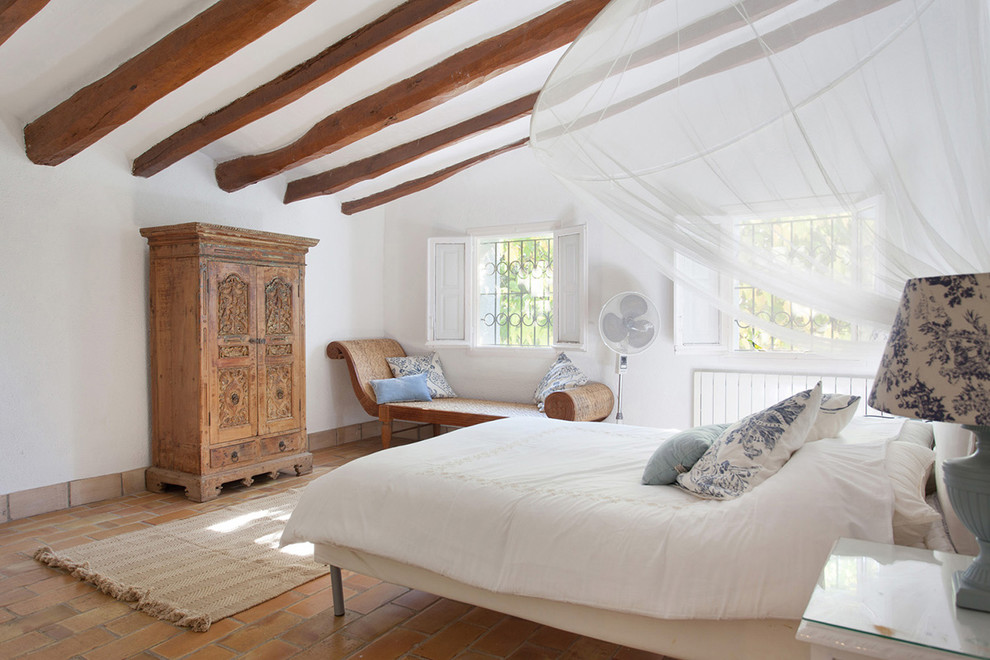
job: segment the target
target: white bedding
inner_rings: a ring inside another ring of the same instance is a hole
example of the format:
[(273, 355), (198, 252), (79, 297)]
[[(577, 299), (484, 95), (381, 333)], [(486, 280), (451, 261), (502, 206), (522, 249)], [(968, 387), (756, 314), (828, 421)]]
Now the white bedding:
[(667, 432), (645, 427), (509, 418), (464, 429), (355, 460), (310, 483), (283, 533), (282, 544), (304, 541), (326, 543), (384, 556), (491, 591), (539, 597), (662, 618), (799, 618), (833, 542), (841, 536), (891, 543), (892, 495), (883, 465), (884, 440), (853, 445), (830, 439), (804, 445), (775, 476), (743, 496), (731, 501), (702, 500), (674, 486), (644, 486), (639, 483), (645, 463)]

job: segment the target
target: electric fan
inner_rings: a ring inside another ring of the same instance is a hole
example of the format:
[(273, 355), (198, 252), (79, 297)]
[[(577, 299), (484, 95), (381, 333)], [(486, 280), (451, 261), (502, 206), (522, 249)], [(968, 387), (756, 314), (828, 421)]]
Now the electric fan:
[(640, 293), (632, 292), (624, 292), (616, 295), (606, 302), (601, 311), (599, 321), (599, 330), (605, 345), (617, 354), (618, 391), (617, 396), (616, 423), (622, 423), (622, 377), (627, 369), (627, 356), (644, 351), (655, 341), (660, 323), (659, 313), (654, 303)]

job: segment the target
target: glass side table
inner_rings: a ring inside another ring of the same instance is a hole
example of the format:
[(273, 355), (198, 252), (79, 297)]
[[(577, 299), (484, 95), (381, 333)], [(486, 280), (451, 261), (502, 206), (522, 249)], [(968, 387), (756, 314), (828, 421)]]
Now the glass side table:
[(811, 660), (857, 660), (863, 658), (885, 658), (891, 660), (935, 660), (969, 658), (990, 659), (990, 614), (955, 607), (952, 583), (953, 572), (968, 567), (973, 557), (850, 539), (840, 539), (833, 547), (798, 628), (797, 639), (811, 644)]

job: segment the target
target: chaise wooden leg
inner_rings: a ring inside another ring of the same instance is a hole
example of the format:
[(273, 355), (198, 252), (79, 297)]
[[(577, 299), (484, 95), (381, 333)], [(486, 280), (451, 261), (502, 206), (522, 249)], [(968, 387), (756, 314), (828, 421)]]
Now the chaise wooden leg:
[(341, 569), (335, 566), (330, 566), (331, 583), (333, 606), (335, 616), (343, 616), (345, 612), (342, 585)]
[(442, 425), (436, 423), (432, 425), (433, 437), (435, 437), (441, 435), (442, 431)]
[(383, 449), (386, 449), (390, 447), (392, 431), (392, 418), (389, 406), (385, 405), (379, 407), (379, 416), (381, 423), (381, 436)]

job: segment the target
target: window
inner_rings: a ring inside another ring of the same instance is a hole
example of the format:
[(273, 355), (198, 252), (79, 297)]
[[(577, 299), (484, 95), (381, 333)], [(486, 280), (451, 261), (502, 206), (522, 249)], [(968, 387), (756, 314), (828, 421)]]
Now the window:
[(439, 238), (429, 240), (429, 294), (428, 339), (430, 343), (456, 344), (480, 347), (516, 348), (583, 347), (587, 312), (585, 286), (584, 227), (561, 230), (546, 229), (487, 231), (471, 237)]
[(476, 343), (482, 346), (516, 346), (547, 347), (553, 344), (553, 234), (513, 238), (485, 237), (477, 242), (478, 312), (475, 317), (477, 323), (475, 331)]
[[(877, 205), (872, 203), (859, 210), (773, 217), (737, 218), (733, 219), (733, 230), (739, 243), (783, 255), (792, 268), (809, 270), (812, 261), (826, 271), (823, 275), (839, 282), (867, 283), (873, 280), (877, 259), (874, 241)], [(731, 306), (793, 332), (830, 339), (857, 340), (861, 331), (857, 326), (805, 305), (782, 298), (748, 283), (719, 276), (710, 269), (694, 263), (681, 262), (679, 269), (693, 278), (697, 285), (723, 300), (731, 300)], [(712, 305), (678, 288), (679, 349), (718, 348), (741, 352), (789, 352), (797, 349), (766, 330), (719, 311)]]

